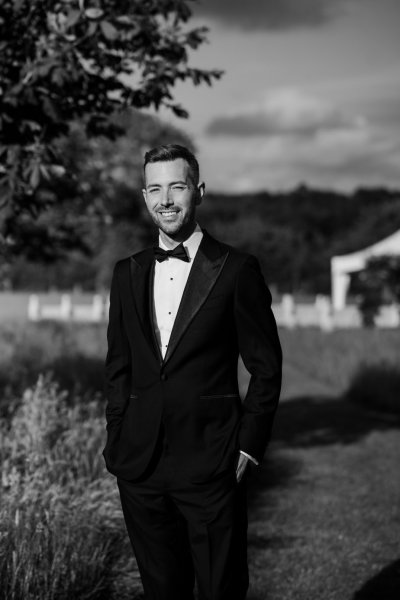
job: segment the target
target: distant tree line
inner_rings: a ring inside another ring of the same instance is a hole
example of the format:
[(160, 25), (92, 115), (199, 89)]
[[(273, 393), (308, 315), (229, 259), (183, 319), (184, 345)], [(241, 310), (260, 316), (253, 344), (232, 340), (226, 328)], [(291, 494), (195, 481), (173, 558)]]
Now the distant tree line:
[[(142, 181), (141, 162), (144, 149), (154, 144), (172, 141), (185, 144), (193, 149), (193, 144), (182, 132), (169, 128), (153, 118), (133, 112), (119, 117), (118, 123), (124, 127), (126, 135), (114, 141), (106, 140), (88, 141), (78, 127), (65, 143), (63, 154), (69, 165), (68, 173), (53, 190), (60, 201), (37, 220), (37, 246), (32, 244), (32, 230), (27, 245), (21, 239), (21, 252), (8, 267), (1, 284), (16, 289), (70, 289), (77, 286), (85, 290), (108, 289), (112, 267), (115, 261), (154, 241), (154, 231), (146, 211), (141, 193)], [(364, 248), (400, 229), (400, 192), (381, 188), (363, 189), (347, 194), (302, 186), (289, 192), (281, 193), (264, 192), (234, 195), (208, 192), (199, 211), (199, 219), (203, 227), (220, 239), (259, 256), (267, 280), (277, 291), (309, 294), (330, 293), (330, 260), (333, 255), (344, 254)], [(75, 233), (70, 249), (51, 246), (47, 249), (40, 232), (41, 225), (46, 230), (51, 224), (68, 220)]]
[(289, 192), (282, 193), (262, 192), (255, 194), (225, 195), (209, 193), (203, 207), (202, 223), (222, 239), (235, 244), (259, 256), (267, 280), (281, 292), (292, 292), (309, 294), (330, 293), (330, 260), (332, 256), (349, 253), (366, 247), (400, 229), (400, 192), (382, 188), (370, 189), (359, 189), (353, 193), (347, 194), (324, 190), (315, 190), (302, 186)]

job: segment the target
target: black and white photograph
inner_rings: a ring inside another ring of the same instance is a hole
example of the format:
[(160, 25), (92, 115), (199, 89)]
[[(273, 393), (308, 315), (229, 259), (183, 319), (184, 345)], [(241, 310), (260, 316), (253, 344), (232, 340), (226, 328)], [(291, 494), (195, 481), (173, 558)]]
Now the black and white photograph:
[(400, 589), (400, 3), (391, 0), (0, 0), (0, 600), (399, 600)]

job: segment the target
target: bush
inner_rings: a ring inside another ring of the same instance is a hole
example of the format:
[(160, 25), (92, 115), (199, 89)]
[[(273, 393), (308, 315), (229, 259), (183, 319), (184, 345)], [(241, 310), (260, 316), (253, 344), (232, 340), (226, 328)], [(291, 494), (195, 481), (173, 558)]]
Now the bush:
[(352, 379), (346, 394), (347, 398), (370, 409), (395, 414), (400, 416), (400, 369), (396, 366), (389, 363), (383, 362), (379, 364), (364, 364), (359, 367)]
[(0, 516), (0, 565), (1, 597), (5, 600), (39, 600), (104, 599), (129, 597), (120, 588), (116, 594), (116, 580), (125, 582), (128, 589), (130, 575), (126, 568), (133, 569), (115, 483), (105, 470), (101, 453), (104, 440), (104, 420), (100, 403), (96, 401), (67, 402), (67, 394), (59, 390), (57, 385), (47, 377), (40, 377), (36, 386), (25, 393), (21, 404), (8, 425), (2, 424), (0, 443), (0, 462), (2, 470)]

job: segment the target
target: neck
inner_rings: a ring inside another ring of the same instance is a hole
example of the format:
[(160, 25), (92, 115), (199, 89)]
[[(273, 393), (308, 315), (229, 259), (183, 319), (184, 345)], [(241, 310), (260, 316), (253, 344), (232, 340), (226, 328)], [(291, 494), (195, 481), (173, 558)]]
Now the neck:
[(196, 227), (196, 222), (190, 224), (185, 228), (181, 229), (177, 234), (172, 236), (168, 234), (161, 230), (159, 230), (159, 234), (162, 241), (168, 249), (173, 249), (181, 243), (186, 241), (190, 237), (194, 231)]

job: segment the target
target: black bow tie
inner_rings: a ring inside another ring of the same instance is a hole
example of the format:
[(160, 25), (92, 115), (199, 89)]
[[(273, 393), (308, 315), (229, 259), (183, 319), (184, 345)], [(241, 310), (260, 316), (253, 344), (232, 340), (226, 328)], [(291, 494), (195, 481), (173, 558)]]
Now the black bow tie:
[(173, 249), (169, 250), (165, 250), (159, 247), (154, 247), (154, 256), (158, 262), (163, 262), (169, 257), (177, 258), (186, 262), (189, 262), (189, 258), (187, 252), (182, 243), (181, 243)]

